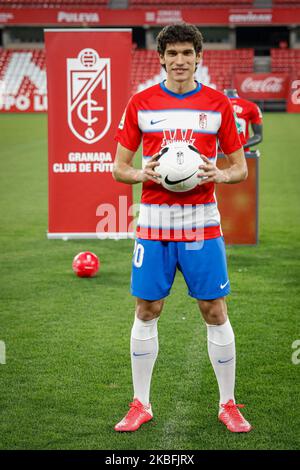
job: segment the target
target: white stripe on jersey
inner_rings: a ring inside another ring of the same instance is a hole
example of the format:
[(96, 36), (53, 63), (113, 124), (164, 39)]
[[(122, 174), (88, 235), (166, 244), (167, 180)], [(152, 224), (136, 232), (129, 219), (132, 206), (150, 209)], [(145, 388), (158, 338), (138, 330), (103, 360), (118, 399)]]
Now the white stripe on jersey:
[[(217, 134), (221, 124), (222, 117), (220, 112), (207, 111), (205, 110), (168, 109), (164, 110), (138, 110), (138, 126), (143, 133), (152, 132), (162, 132), (163, 130), (186, 129), (192, 129), (196, 133)], [(204, 113), (207, 117), (206, 125), (204, 129), (199, 116)]]
[(140, 211), (137, 225), (141, 227), (152, 228), (173, 229), (178, 230), (216, 226), (220, 225), (220, 215), (216, 203), (210, 203), (208, 204), (201, 204), (197, 205), (187, 204), (183, 206), (176, 204), (171, 205), (165, 204), (140, 204)]

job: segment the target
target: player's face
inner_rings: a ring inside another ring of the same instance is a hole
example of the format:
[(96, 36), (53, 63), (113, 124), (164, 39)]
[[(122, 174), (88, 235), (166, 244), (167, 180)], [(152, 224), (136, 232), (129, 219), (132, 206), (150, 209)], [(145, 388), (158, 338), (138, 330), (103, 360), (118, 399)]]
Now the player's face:
[(176, 82), (184, 82), (192, 80), (194, 75), (196, 66), (199, 62), (201, 58), (201, 53), (196, 54), (193, 43), (187, 42), (180, 43), (168, 44), (165, 51), (164, 55), (160, 57), (160, 61), (161, 65), (165, 65), (167, 74), (168, 74), (168, 79), (174, 80)]

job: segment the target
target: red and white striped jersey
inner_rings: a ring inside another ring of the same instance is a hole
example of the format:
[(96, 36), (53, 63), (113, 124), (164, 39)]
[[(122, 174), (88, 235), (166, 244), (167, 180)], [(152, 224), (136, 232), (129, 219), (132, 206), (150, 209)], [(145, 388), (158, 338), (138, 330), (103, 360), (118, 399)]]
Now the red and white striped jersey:
[(245, 137), (245, 144), (249, 138), (249, 126), (251, 123), (256, 124), (262, 124), (262, 114), (260, 108), (254, 103), (248, 100), (238, 97), (230, 98), (232, 105), (242, 129), (243, 133)]
[[(200, 152), (215, 162), (217, 157), (218, 144), (225, 154), (230, 154), (242, 147), (238, 133), (231, 103), (228, 98), (218, 91), (198, 83), (196, 89), (184, 94), (177, 94), (168, 90), (162, 82), (136, 94), (130, 99), (115, 138), (124, 147), (135, 152), (142, 141), (143, 166), (153, 154), (160, 151), (163, 146), (175, 141), (183, 141), (194, 145)], [(147, 181), (143, 185), (139, 218), (137, 224), (137, 237), (146, 239), (188, 241), (215, 238), (221, 235), (220, 216), (217, 206), (214, 183), (209, 183), (199, 186), (187, 192), (178, 193), (169, 191), (152, 181)]]

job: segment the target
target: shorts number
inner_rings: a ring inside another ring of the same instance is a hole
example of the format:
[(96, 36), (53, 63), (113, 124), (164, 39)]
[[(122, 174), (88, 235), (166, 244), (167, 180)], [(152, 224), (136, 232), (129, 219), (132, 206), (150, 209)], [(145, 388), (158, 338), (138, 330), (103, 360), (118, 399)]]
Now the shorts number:
[(135, 244), (133, 259), (134, 266), (138, 268), (142, 266), (144, 255), (144, 249), (143, 245), (136, 243)]

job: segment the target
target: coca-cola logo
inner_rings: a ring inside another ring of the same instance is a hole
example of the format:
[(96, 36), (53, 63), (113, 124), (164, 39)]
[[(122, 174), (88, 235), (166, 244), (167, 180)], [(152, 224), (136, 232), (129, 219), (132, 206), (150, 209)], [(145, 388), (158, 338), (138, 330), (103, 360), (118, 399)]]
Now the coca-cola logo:
[(264, 79), (256, 79), (249, 77), (244, 80), (241, 85), (241, 90), (245, 93), (249, 92), (260, 93), (280, 93), (283, 89), (283, 83), (285, 79), (282, 77), (277, 77), (271, 76)]

